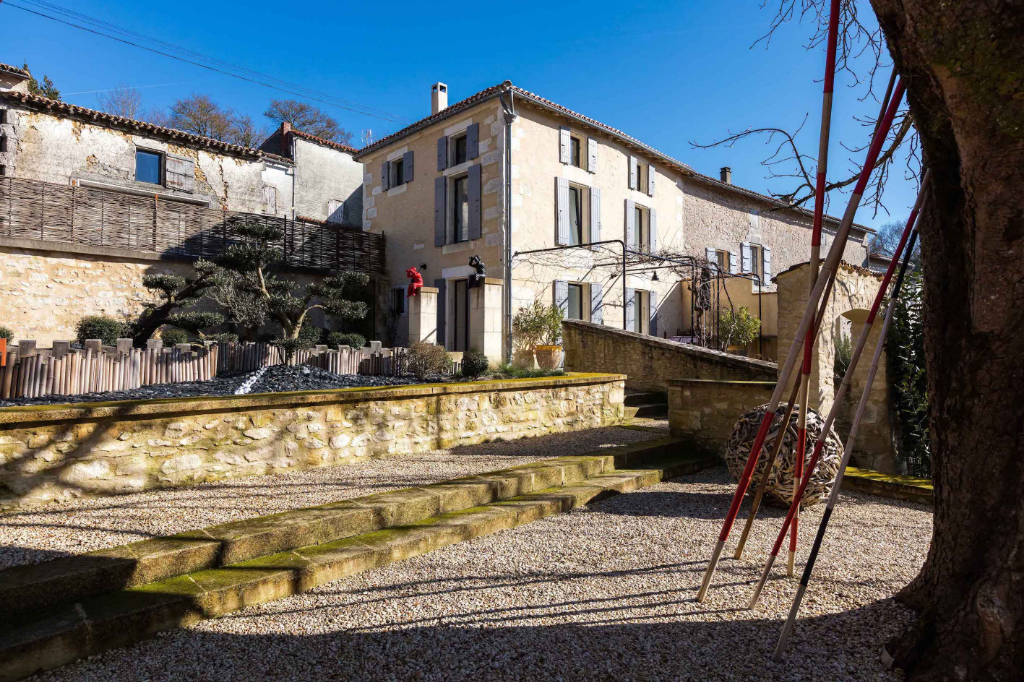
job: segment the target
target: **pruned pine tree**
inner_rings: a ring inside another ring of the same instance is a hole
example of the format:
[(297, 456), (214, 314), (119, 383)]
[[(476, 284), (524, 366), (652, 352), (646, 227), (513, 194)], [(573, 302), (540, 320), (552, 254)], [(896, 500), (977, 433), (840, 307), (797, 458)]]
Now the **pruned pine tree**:
[(369, 282), (368, 274), (352, 272), (340, 272), (304, 287), (278, 272), (283, 253), (277, 245), (284, 233), (277, 226), (259, 222), (241, 224), (236, 231), (243, 240), (228, 247), (218, 262), (221, 268), (213, 298), (228, 308), (233, 323), (248, 327), (258, 327), (269, 321), (280, 325), (282, 335), (276, 341), (290, 358), (295, 351), (311, 343), (299, 333), (312, 310), (320, 309), (337, 320), (352, 320), (364, 318), (369, 310), (366, 303), (347, 298)]
[(191, 332), (203, 339), (202, 330), (224, 323), (224, 316), (218, 313), (191, 311), (185, 310), (196, 305), (216, 282), (218, 269), (215, 263), (201, 259), (194, 264), (195, 275), (186, 277), (166, 274), (148, 275), (143, 278), (143, 285), (158, 296), (157, 300), (144, 303), (144, 310), (133, 326), (133, 345), (141, 348), (163, 324), (171, 324)]

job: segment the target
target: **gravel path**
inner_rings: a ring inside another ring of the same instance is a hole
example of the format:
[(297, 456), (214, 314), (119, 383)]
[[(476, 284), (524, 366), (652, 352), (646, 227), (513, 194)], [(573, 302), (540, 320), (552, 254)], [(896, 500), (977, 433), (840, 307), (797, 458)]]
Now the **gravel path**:
[(229, 479), (189, 487), (154, 490), (118, 496), (85, 498), (37, 509), (0, 514), (0, 567), (39, 562), (67, 554), (74, 554), (231, 521), (328, 503), (336, 500), (429, 483), (524, 464), (545, 458), (584, 453), (606, 446), (621, 445), (659, 437), (657, 433), (612, 427), (512, 441), (482, 444), (420, 454), (372, 459), (356, 465), (321, 468), (285, 474)]
[[(889, 598), (912, 578), (924, 561), (932, 528), (928, 507), (856, 494), (842, 496), (785, 660), (775, 665), (769, 659), (796, 585), (777, 570), (756, 611), (743, 609), (782, 514), (770, 509), (752, 532), (748, 561), (722, 560), (709, 601), (699, 606), (693, 599), (733, 488), (723, 468), (603, 501), (584, 509), (450, 547), (324, 586), (297, 597), (250, 608), (46, 674), (45, 680), (249, 680), (253, 679), (450, 680), (900, 680), (899, 673), (885, 670), (879, 662), (880, 645), (907, 625), (912, 614)], [(820, 504), (803, 514), (801, 564), (823, 508)]]

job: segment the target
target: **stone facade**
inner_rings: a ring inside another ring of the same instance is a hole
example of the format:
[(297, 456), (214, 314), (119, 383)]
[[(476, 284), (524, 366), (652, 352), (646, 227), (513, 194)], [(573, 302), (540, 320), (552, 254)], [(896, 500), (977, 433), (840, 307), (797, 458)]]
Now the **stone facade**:
[[(840, 333), (849, 335), (852, 345), (856, 344), (882, 279), (882, 274), (842, 263), (824, 317), (824, 321), (812, 354), (809, 400), (811, 407), (826, 415), (833, 404), (837, 387), (833, 380), (836, 342)], [(898, 473), (898, 463), (892, 445), (888, 408), (887, 360), (883, 351), (859, 430), (852, 460), (860, 466), (885, 473)], [(779, 366), (785, 363), (789, 349), (807, 303), (808, 265), (803, 263), (780, 274), (777, 279), (779, 294)], [(861, 398), (874, 351), (879, 342), (884, 312), (884, 307), (879, 313), (853, 377), (844, 405), (836, 419), (836, 429), (844, 440), (849, 432), (856, 407)]]
[(592, 374), (553, 378), (401, 387), (374, 390), (354, 389), (288, 395), (274, 394), (207, 399), (74, 405), (52, 408), (9, 408), (0, 410), (0, 492), (6, 505), (46, 502), (89, 493), (115, 493), (351, 463), (382, 455), (407, 455), (436, 449), (613, 425), (623, 420), (624, 376)]
[(741, 415), (769, 401), (775, 386), (774, 381), (739, 381), (696, 379), (673, 379), (668, 381), (669, 421), (672, 435), (685, 438), (689, 447), (721, 457), (725, 455), (734, 426)]
[(359, 227), (362, 223), (363, 193), (363, 165), (352, 158), (354, 150), (342, 151), (335, 146), (313, 142), (301, 137), (294, 137), (292, 155), (295, 165), (295, 216)]
[(563, 343), (566, 369), (571, 371), (598, 372), (616, 371), (627, 374), (626, 385), (632, 389), (651, 391), (667, 391), (672, 379), (683, 378), (749, 381), (773, 381), (776, 374), (775, 364), (616, 329), (590, 323), (565, 320), (563, 324)]

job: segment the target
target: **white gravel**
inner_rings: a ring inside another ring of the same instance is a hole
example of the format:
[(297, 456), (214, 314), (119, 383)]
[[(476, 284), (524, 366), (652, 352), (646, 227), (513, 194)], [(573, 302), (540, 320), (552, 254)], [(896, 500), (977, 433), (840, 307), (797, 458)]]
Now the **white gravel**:
[[(776, 665), (769, 660), (796, 585), (778, 569), (755, 612), (743, 608), (781, 519), (781, 510), (767, 510), (752, 532), (747, 561), (722, 560), (709, 601), (697, 605), (695, 593), (733, 490), (724, 467), (606, 500), (582, 509), (361, 574), (286, 600), (253, 607), (46, 674), (46, 680), (249, 680), (253, 679), (448, 680), (900, 680), (879, 663), (879, 646), (906, 626), (912, 614), (890, 598), (916, 574), (925, 557), (931, 533), (930, 508), (856, 494), (842, 495), (785, 661)], [(820, 504), (803, 514), (801, 563), (824, 506)]]
[(75, 554), (232, 521), (329, 503), (337, 500), (425, 484), (571, 454), (583, 454), (596, 449), (657, 438), (657, 433), (613, 427), (509, 441), (483, 444), (417, 454), (371, 459), (357, 465), (328, 467), (292, 473), (231, 479), (187, 487), (162, 489), (117, 496), (86, 498), (49, 506), (0, 514), (0, 569), (14, 565), (36, 563), (68, 554)]

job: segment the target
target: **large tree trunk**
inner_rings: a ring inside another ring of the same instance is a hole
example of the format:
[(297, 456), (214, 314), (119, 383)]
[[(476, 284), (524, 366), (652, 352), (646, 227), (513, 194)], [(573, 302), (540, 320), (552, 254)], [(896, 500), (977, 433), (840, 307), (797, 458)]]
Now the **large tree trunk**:
[(1024, 41), (1024, 4), (1019, 0), (967, 0), (940, 3), (933, 0), (871, 0), (898, 68), (908, 86), (909, 100), (933, 180), (921, 227), (925, 290), (924, 314), (935, 493), (934, 534), (929, 556), (918, 578), (900, 596), (920, 613), (917, 624), (888, 648), (911, 680), (1021, 680), (1024, 672)]

